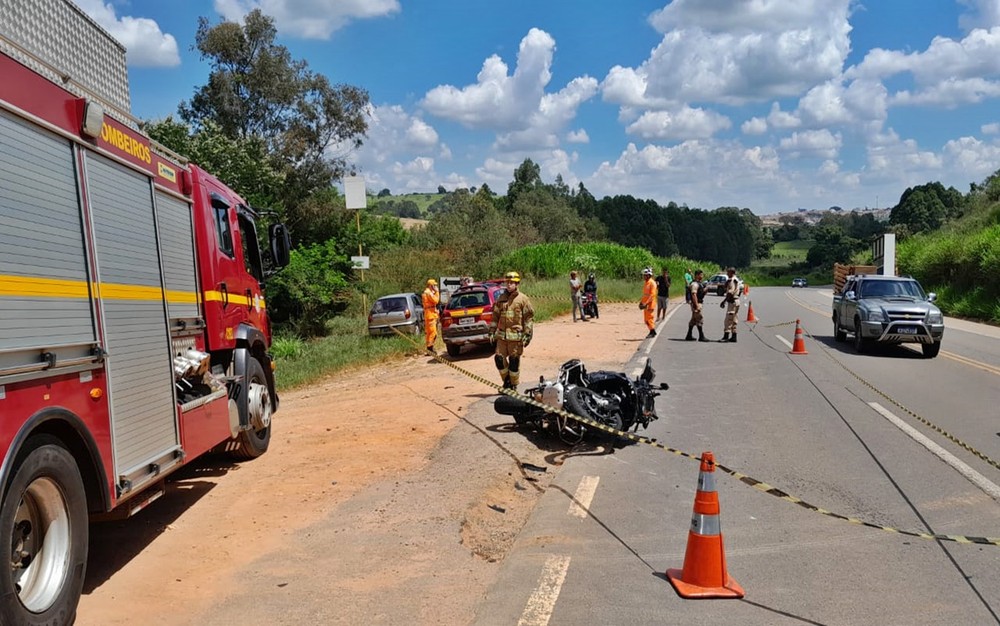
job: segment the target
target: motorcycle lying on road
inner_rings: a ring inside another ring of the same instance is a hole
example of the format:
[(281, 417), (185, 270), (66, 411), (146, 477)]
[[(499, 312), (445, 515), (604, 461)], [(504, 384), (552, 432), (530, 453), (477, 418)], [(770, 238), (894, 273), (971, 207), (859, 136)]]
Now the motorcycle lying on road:
[[(654, 407), (654, 398), (660, 394), (651, 385), (656, 373), (647, 359), (640, 375), (632, 380), (625, 373), (602, 370), (587, 373), (584, 363), (578, 359), (573, 359), (562, 364), (555, 380), (540, 378), (539, 385), (524, 391), (525, 395), (544, 405), (580, 416), (617, 431), (638, 430), (640, 425), (646, 429), (651, 421), (658, 419)], [(531, 426), (540, 431), (547, 429), (554, 432), (564, 443), (575, 445), (591, 432), (605, 432), (600, 429), (510, 396), (501, 395), (494, 402), (494, 410), (499, 414), (513, 416), (518, 426)], [(660, 383), (659, 389), (669, 389), (668, 383)]]

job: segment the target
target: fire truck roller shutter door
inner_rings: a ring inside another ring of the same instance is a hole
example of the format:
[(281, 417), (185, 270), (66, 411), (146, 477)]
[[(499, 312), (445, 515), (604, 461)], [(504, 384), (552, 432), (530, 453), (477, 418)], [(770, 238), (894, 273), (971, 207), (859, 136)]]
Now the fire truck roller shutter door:
[(60, 347), (49, 348), (58, 361), (87, 356), (96, 339), (87, 278), (81, 213), (74, 170), (73, 151), (67, 141), (4, 112), (0, 112), (0, 188), (4, 190), (0, 208), (0, 326), (0, 369), (37, 362), (41, 344)]
[(174, 384), (157, 237), (155, 229), (151, 182), (148, 178), (99, 155), (88, 153), (85, 163), (94, 236), (104, 328), (108, 353), (108, 373), (116, 476), (129, 475), (136, 489), (144, 479), (154, 479), (144, 468), (180, 446), (174, 398), (171, 391)]
[(159, 237), (162, 254), (164, 282), (167, 295), (169, 316), (171, 320), (183, 319), (188, 321), (200, 318), (194, 248), (194, 242), (191, 207), (188, 203), (168, 194), (159, 191), (155, 194)]

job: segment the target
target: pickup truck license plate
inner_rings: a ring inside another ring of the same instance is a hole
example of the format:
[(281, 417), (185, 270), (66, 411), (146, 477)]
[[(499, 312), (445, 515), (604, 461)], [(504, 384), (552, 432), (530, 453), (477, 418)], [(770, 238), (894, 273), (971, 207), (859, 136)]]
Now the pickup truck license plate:
[(474, 323), (475, 321), (475, 317), (469, 316), (471, 317), (464, 317), (459, 319), (459, 325), (470, 325)]
[(895, 331), (899, 334), (917, 334), (917, 329), (914, 327), (900, 327)]

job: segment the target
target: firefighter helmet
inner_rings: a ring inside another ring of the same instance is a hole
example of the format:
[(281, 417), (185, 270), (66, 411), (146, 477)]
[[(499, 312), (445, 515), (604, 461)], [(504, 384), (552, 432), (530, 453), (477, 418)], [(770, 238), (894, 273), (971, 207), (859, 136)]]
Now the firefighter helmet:
[(653, 272), (651, 267), (647, 267), (642, 270), (642, 274), (645, 276), (652, 276)]
[(438, 284), (436, 280), (432, 278), (431, 278), (427, 280), (427, 286), (437, 286), (437, 284)]
[(519, 283), (521, 281), (521, 277), (519, 273), (515, 271), (510, 271), (505, 274), (505, 280), (509, 282)]

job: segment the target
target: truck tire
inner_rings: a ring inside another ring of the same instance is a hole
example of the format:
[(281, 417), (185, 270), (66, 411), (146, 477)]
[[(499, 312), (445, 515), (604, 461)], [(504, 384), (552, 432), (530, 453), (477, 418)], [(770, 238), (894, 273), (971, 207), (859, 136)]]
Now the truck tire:
[(834, 316), (834, 337), (835, 341), (840, 342), (846, 341), (847, 337), (846, 331), (841, 329), (838, 318)]
[(0, 531), (6, 539), (0, 539), (0, 571), (0, 623), (7, 625), (45, 625), (71, 624), (74, 620), (83, 584), (87, 560), (89, 527), (85, 490), (78, 466), (72, 455), (52, 436), (38, 436), (29, 439), (15, 461), (0, 512)]
[(921, 345), (923, 356), (926, 358), (935, 358), (939, 354), (941, 346), (941, 342), (939, 341), (934, 343), (924, 344)]
[(251, 428), (240, 432), (237, 438), (237, 444), (231, 451), (231, 455), (238, 460), (248, 460), (259, 457), (267, 451), (271, 435), (271, 420), (272, 408), (271, 395), (263, 368), (258, 360), (254, 358), (249, 358), (244, 376), (247, 387), (247, 414), (249, 418)]
[(446, 344), (447, 354), (452, 357), (458, 357), (461, 350), (461, 346), (452, 344)]
[(861, 330), (861, 322), (859, 318), (855, 318), (854, 322), (855, 326), (853, 344), (856, 352), (861, 353), (867, 352), (870, 346), (870, 341), (863, 337)]

